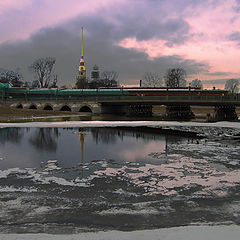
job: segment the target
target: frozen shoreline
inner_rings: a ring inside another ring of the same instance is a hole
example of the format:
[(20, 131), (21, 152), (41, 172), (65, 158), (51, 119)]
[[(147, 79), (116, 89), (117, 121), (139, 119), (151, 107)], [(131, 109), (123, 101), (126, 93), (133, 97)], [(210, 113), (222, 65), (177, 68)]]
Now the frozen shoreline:
[(234, 225), (224, 226), (226, 225), (220, 225), (218, 226), (195, 226), (177, 227), (160, 229), (152, 230), (145, 230), (128, 232), (116, 231), (111, 231), (103, 232), (105, 231), (87, 233), (67, 234), (62, 235), (42, 234), (0, 234), (0, 239), (3, 240), (66, 240), (98, 240), (102, 239), (107, 240), (130, 240), (128, 239), (144, 240), (148, 239), (155, 240), (168, 240), (172, 239), (183, 240), (200, 240), (204, 239), (213, 240), (227, 240), (225, 239), (234, 240), (239, 240), (240, 226)]
[(36, 122), (14, 123), (0, 123), (0, 128), (9, 127), (36, 127), (41, 128), (62, 127), (60, 128), (69, 127), (139, 127), (143, 126), (154, 127), (176, 127), (180, 126), (189, 127), (210, 127), (231, 128), (240, 129), (240, 122), (229, 122), (225, 121), (212, 123), (187, 122), (168, 121), (67, 121), (63, 122)]

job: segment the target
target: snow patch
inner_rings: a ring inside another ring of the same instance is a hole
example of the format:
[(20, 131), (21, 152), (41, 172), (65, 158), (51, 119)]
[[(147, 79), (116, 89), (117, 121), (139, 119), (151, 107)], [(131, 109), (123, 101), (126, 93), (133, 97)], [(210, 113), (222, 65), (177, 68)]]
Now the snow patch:
[(25, 187), (16, 188), (12, 186), (8, 186), (4, 187), (0, 187), (0, 192), (24, 192), (28, 193), (33, 192), (37, 192), (37, 189), (36, 189), (32, 187), (27, 188)]
[(155, 215), (159, 214), (159, 212), (158, 210), (153, 208), (139, 209), (121, 208), (114, 208), (106, 210), (100, 212), (96, 212), (100, 215)]

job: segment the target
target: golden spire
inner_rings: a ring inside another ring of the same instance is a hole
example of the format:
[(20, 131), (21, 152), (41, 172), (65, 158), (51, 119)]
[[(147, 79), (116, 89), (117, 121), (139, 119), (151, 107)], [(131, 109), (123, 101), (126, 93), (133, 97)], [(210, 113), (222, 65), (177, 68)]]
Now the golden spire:
[(82, 31), (82, 41), (81, 54), (81, 58), (83, 58), (83, 27), (81, 27)]
[(82, 39), (81, 50), (81, 54), (80, 63), (78, 69), (78, 75), (76, 79), (76, 83), (74, 88), (83, 89), (83, 88), (87, 88), (86, 75), (86, 69), (84, 60), (83, 51), (83, 27), (81, 27), (82, 33)]
[(84, 61), (83, 50), (83, 27), (81, 27), (82, 31), (82, 39), (81, 52), (81, 56), (79, 68), (79, 74), (81, 77), (81, 78), (85, 80), (86, 78), (86, 70)]

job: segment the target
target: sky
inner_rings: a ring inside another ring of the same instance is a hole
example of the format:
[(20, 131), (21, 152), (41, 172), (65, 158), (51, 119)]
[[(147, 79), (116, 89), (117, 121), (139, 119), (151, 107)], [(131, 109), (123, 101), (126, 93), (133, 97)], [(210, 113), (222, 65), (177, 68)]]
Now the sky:
[(84, 54), (88, 77), (95, 63), (102, 70), (117, 71), (119, 75), (119, 83), (123, 85), (137, 85), (145, 72), (158, 73), (162, 78), (168, 69), (178, 67), (185, 68), (189, 82), (196, 78), (200, 79), (204, 84), (204, 88), (223, 87), (226, 79), (240, 77), (240, 66), (239, 62), (240, 56), (240, 0), (234, 0), (90, 0), (86, 1), (72, 0), (0, 0), (0, 68), (7, 69), (20, 69), (26, 81), (34, 81), (34, 74), (29, 71), (29, 67), (34, 60), (44, 57), (56, 57), (56, 62), (53, 73), (58, 75), (59, 85), (73, 86), (76, 78), (81, 51), (81, 27), (84, 26)]

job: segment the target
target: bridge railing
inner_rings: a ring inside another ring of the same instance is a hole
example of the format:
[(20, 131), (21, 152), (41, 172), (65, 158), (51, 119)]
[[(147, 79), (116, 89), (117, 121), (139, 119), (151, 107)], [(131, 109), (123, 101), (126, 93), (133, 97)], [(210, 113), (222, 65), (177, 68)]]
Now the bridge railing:
[(105, 102), (132, 102), (130, 101), (137, 102), (175, 102), (184, 102), (188, 103), (195, 102), (220, 102), (224, 103), (231, 102), (240, 102), (240, 94), (232, 95), (170, 95), (148, 96), (134, 96), (120, 95), (114, 96), (110, 95), (108, 96), (94, 95), (96, 96), (88, 95), (81, 95), (59, 96), (33, 96), (24, 94), (17, 96), (9, 96), (0, 99), (2, 101), (30, 101), (28, 102), (35, 101), (78, 101), (83, 102), (81, 101)]

